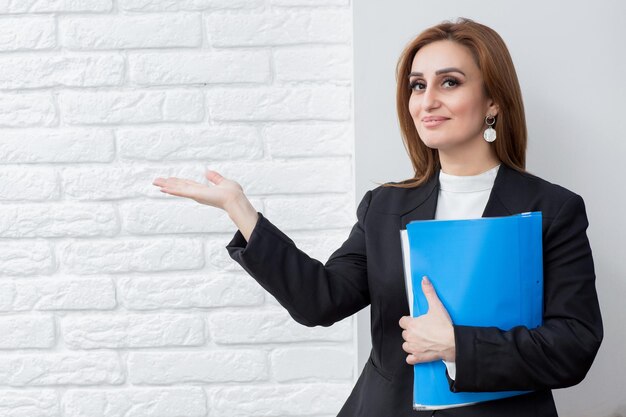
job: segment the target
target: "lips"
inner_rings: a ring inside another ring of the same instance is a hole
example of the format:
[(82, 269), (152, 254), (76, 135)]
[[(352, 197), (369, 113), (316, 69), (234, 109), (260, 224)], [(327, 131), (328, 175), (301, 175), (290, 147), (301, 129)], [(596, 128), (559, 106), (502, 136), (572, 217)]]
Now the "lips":
[(439, 116), (428, 116), (423, 118), (422, 117), (422, 122), (425, 127), (435, 127), (440, 125), (446, 121), (450, 119), (445, 117)]

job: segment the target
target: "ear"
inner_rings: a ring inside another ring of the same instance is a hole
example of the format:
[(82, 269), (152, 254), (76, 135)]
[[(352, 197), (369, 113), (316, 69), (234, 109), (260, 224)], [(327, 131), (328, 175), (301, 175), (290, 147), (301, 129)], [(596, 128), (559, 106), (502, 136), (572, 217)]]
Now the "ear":
[(488, 107), (487, 114), (490, 114), (494, 116), (497, 116), (499, 112), (499, 105), (492, 100), (493, 99), (488, 99)]

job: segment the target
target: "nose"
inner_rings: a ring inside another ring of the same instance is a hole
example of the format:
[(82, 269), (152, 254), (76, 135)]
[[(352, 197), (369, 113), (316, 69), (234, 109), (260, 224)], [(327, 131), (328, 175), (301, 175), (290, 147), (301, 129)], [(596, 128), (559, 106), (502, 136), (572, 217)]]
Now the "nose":
[(432, 109), (437, 108), (440, 104), (438, 95), (436, 89), (429, 86), (428, 85), (422, 94), (422, 106), (424, 110), (429, 111)]

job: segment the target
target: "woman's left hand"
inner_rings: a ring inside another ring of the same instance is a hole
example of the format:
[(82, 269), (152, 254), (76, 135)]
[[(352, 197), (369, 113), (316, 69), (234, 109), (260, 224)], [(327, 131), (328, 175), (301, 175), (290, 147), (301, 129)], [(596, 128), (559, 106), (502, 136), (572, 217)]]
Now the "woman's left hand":
[(428, 309), (427, 313), (415, 318), (408, 316), (403, 316), (398, 323), (403, 330), (401, 335), (405, 341), (402, 346), (403, 350), (409, 353), (406, 360), (410, 364), (429, 362), (441, 359), (451, 362), (455, 362), (455, 349), (454, 330), (448, 313), (438, 297), (432, 284), (427, 277), (423, 277), (421, 285), (428, 304)]

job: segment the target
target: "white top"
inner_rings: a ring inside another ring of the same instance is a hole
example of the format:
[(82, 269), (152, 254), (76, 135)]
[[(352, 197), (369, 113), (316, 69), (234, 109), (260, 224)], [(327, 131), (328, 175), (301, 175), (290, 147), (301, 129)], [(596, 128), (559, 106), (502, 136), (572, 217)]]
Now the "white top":
[(439, 179), (440, 183), (440, 187), (435, 215), (435, 219), (448, 220), (462, 219), (481, 218), (486, 205), (500, 165), (495, 167), (478, 175), (468, 176), (458, 176), (447, 174), (440, 170)]
[[(440, 170), (439, 178), (440, 186), (435, 216), (435, 219), (448, 220), (481, 218), (486, 205), (500, 165), (495, 167), (478, 175), (466, 176), (458, 176), (447, 174)], [(450, 378), (455, 379), (456, 373), (456, 369), (455, 362), (445, 362)]]

